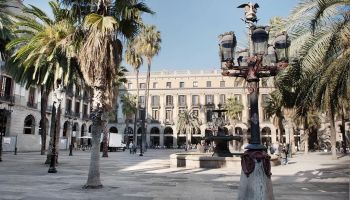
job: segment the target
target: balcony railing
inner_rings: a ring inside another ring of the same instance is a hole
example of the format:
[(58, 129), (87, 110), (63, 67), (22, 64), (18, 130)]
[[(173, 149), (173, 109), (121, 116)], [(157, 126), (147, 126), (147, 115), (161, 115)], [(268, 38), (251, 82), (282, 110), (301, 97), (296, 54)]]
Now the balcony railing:
[(29, 101), (28, 100), (27, 105), (28, 107), (37, 109), (37, 103), (36, 103)]
[(164, 106), (167, 108), (174, 108), (174, 105), (171, 103), (169, 103)]
[(166, 125), (174, 125), (174, 121), (169, 119), (165, 119), (164, 121)]
[(65, 113), (65, 117), (73, 117), (73, 112), (70, 110), (66, 110)]
[(83, 116), (83, 120), (90, 120), (90, 118), (88, 114), (84, 113)]
[(200, 107), (200, 103), (192, 103), (192, 107)]
[(0, 101), (7, 102), (13, 105), (14, 105), (15, 101), (15, 96), (7, 95), (1, 95), (0, 93)]
[(178, 106), (181, 107), (186, 107), (188, 105), (185, 103), (179, 103)]
[(80, 118), (80, 112), (74, 112), (73, 115), (73, 117)]
[(160, 121), (155, 119), (151, 119), (151, 123), (161, 124), (160, 123)]
[(150, 105), (152, 106), (150, 107), (155, 108), (160, 108), (160, 104), (158, 103), (154, 103)]

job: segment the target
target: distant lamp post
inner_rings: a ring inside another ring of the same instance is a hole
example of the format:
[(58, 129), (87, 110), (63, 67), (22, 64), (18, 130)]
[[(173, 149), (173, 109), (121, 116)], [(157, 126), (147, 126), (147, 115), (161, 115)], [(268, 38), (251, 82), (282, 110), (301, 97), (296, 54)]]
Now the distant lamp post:
[(54, 124), (54, 128), (53, 141), (51, 158), (50, 165), (48, 172), (49, 173), (57, 173), (56, 166), (56, 160), (57, 156), (56, 149), (56, 138), (59, 133), (57, 130), (59, 119), (56, 117), (61, 115), (55, 114), (61, 112), (61, 103), (63, 99), (64, 91), (61, 81), (61, 79), (58, 79), (57, 82), (57, 87), (54, 92), (54, 97), (55, 99), (53, 104), (55, 113), (53, 113), (51, 113), (56, 115), (56, 116)]
[[(2, 146), (3, 142), (3, 135), (4, 137), (6, 132), (6, 128), (5, 124), (7, 120), (6, 120), (9, 115), (10, 115), (12, 111), (12, 106), (14, 105), (10, 103), (9, 105), (8, 103), (8, 107), (7, 109), (5, 108), (0, 109), (1, 121), (1, 126), (2, 124), (0, 131), (0, 162), (2, 162), (2, 156), (3, 144)], [(17, 150), (15, 148), (15, 156)]]

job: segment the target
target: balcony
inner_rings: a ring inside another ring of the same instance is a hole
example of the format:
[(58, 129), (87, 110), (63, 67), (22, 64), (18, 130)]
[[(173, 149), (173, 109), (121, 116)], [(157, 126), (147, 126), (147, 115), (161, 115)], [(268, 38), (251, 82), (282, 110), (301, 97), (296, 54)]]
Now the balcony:
[(78, 118), (80, 118), (80, 112), (74, 112), (73, 115), (73, 117)]
[(27, 103), (27, 107), (28, 107), (32, 108), (37, 109), (37, 103), (36, 103), (29, 101)]
[(73, 112), (70, 110), (66, 110), (65, 113), (65, 117), (73, 117)]
[(160, 109), (160, 104), (158, 103), (153, 103), (155, 104), (151, 104), (151, 107), (154, 109)]
[(6, 102), (13, 106), (15, 102), (15, 96), (0, 94), (0, 101), (2, 102)]
[(165, 121), (164, 119), (165, 125), (174, 125), (174, 121), (169, 119), (165, 119)]
[(198, 103), (192, 103), (192, 108), (200, 108), (202, 106)]
[(167, 104), (166, 103), (165, 108), (174, 108), (174, 105), (171, 103)]
[(74, 96), (73, 93), (73, 89), (72, 88), (68, 88), (65, 92), (67, 96), (73, 97)]
[(207, 104), (206, 102), (205, 107), (210, 108), (215, 108), (215, 104), (211, 102), (208, 103)]
[(151, 119), (151, 123), (158, 124), (160, 124), (160, 121), (155, 119)]
[(187, 107), (187, 104), (183, 102), (180, 102), (178, 105), (178, 107)]
[(83, 120), (90, 120), (90, 118), (88, 114), (86, 113), (84, 113), (83, 116)]

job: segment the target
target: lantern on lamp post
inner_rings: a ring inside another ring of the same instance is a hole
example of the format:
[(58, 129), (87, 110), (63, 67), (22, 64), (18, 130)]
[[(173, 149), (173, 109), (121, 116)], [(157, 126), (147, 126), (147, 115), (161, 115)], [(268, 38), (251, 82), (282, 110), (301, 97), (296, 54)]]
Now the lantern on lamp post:
[(223, 34), (219, 35), (219, 40), (220, 40), (219, 44), (221, 63), (221, 68), (225, 69), (231, 69), (234, 65), (234, 58), (236, 45), (237, 43), (235, 34), (231, 31), (232, 32), (227, 32)]

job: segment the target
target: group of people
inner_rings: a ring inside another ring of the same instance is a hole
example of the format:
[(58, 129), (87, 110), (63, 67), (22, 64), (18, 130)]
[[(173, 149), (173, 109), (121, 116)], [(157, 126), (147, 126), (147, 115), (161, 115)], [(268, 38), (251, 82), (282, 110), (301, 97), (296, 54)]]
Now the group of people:
[(136, 154), (137, 152), (137, 147), (134, 143), (133, 145), (133, 142), (130, 142), (129, 145), (130, 154)]

